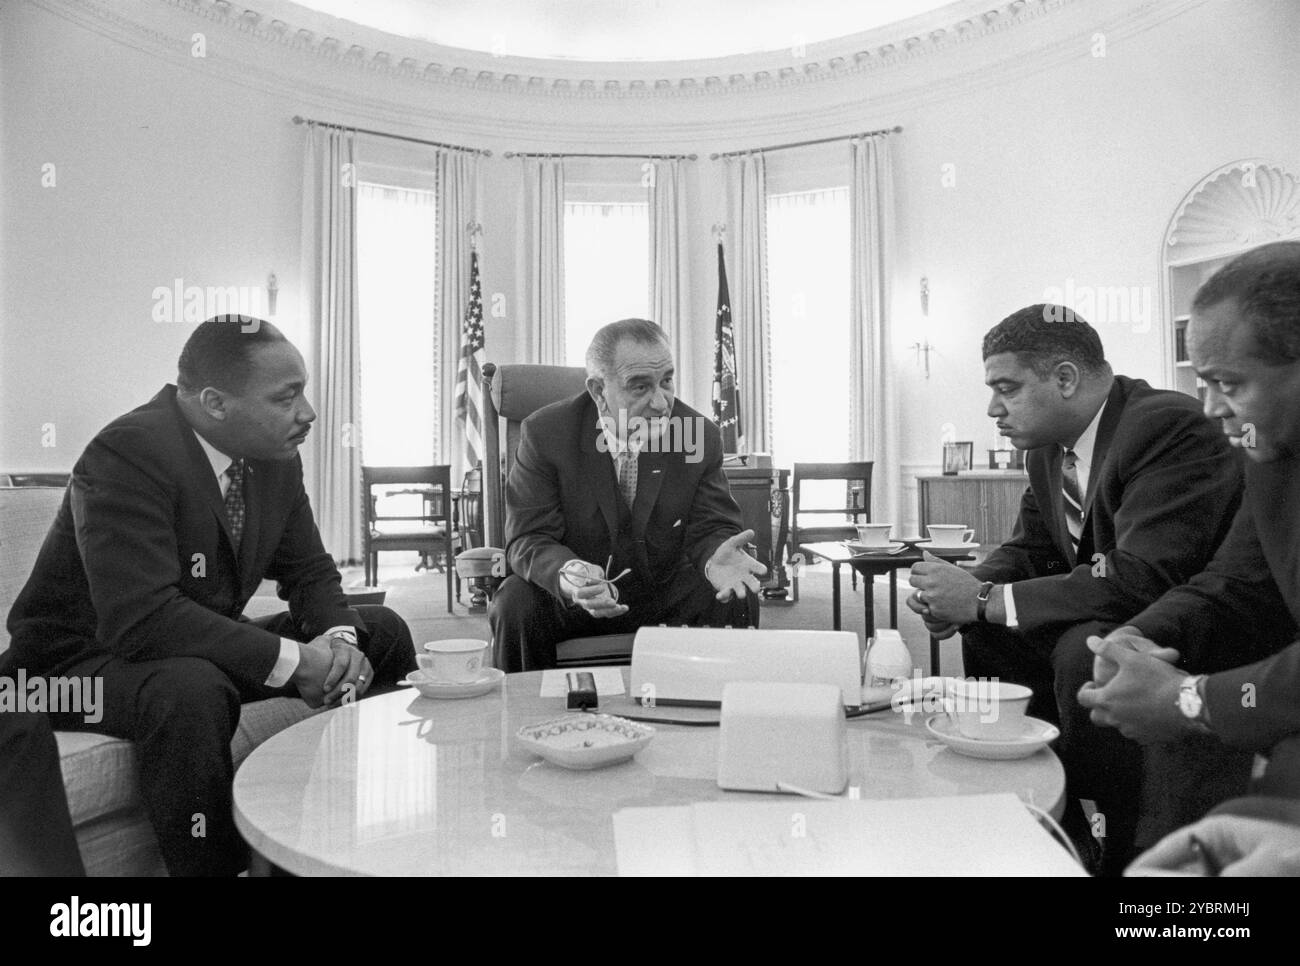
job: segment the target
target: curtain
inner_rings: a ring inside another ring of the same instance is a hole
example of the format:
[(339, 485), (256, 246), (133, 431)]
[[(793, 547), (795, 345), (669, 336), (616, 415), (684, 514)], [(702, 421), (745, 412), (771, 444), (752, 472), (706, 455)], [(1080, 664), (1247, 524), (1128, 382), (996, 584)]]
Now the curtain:
[(668, 335), (674, 358), (679, 392), (690, 387), (695, 373), (690, 307), (689, 260), (685, 234), (687, 221), (684, 177), (681, 159), (654, 160), (650, 188), (650, 247), (651, 301), (650, 318), (661, 326)]
[(324, 546), (339, 562), (357, 562), (361, 557), (360, 480), (359, 346), (356, 277), (356, 228), (357, 176), (354, 137), (350, 132), (307, 125), (302, 215), (302, 329), (307, 335), (309, 372), (318, 414), (304, 459), (305, 483)]
[[(457, 486), (470, 467), (464, 466), (465, 440), (464, 426), (455, 418), (454, 396), (462, 339), (462, 323), (470, 299), (471, 224), (477, 224), (478, 155), (463, 151), (439, 150), (436, 159), (436, 185), (438, 216), (438, 243), (435, 338), (439, 341), (440, 365), (435, 375), (435, 398), (439, 400), (439, 439), (442, 444), (437, 458), (439, 462), (452, 464), (452, 477)], [(485, 354), (491, 359), (493, 347), (485, 340)], [(484, 306), (485, 322), (490, 309)]]
[(890, 313), (891, 268), (894, 254), (893, 190), (889, 135), (877, 135), (853, 140), (850, 145), (852, 169), (850, 188), (851, 222), (851, 371), (852, 459), (874, 461), (873, 519), (901, 524), (901, 479), (898, 396), (893, 364)]
[[(524, 361), (537, 364), (566, 365), (566, 344), (564, 328), (564, 173), (562, 160), (547, 158), (524, 158), (524, 190), (521, 194), (520, 256), (517, 263), (523, 266), (526, 285), (521, 315), (528, 320)], [(487, 356), (490, 360), (493, 354), (489, 346)]]
[(766, 265), (766, 183), (764, 158), (760, 153), (727, 160), (729, 238), (724, 245), (732, 266), (728, 272), (736, 346), (736, 360), (740, 402), (740, 420), (746, 452), (767, 452), (770, 438), (769, 406), (771, 362)]

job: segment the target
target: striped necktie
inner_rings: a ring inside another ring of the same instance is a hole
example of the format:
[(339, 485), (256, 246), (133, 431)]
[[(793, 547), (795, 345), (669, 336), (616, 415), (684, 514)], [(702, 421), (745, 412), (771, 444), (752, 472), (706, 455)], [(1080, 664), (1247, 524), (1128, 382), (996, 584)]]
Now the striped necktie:
[(239, 551), (245, 522), (245, 505), (243, 493), (243, 467), (241, 461), (237, 460), (232, 462), (226, 473), (230, 481), (225, 495), (224, 502), (235, 550)]
[(1065, 518), (1076, 553), (1081, 538), (1083, 513), (1082, 498), (1077, 470), (1077, 454), (1072, 450), (1066, 450), (1062, 462), (1062, 492)]

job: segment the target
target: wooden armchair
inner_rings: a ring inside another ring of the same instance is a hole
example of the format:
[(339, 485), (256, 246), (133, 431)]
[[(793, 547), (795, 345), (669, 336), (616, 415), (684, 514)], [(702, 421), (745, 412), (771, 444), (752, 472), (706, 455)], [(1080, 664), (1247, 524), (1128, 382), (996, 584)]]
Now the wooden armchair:
[[(452, 612), (453, 591), (454, 529), (452, 519), (450, 466), (395, 467), (362, 466), (362, 490), (364, 521), (363, 546), (366, 586), (374, 586), (377, 582), (378, 553), (382, 551), (414, 550), (426, 555), (440, 554), (446, 574), (448, 613)], [(399, 495), (419, 496), (421, 509), (417, 512), (381, 512), (380, 501)]]

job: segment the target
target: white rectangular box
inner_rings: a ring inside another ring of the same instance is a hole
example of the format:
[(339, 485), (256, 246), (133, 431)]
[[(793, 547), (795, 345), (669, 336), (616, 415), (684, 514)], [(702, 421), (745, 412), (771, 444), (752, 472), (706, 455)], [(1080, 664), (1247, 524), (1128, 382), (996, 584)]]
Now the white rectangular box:
[(837, 795), (845, 789), (848, 779), (845, 715), (837, 686), (825, 684), (796, 684), (761, 682), (734, 682), (724, 686), (718, 757), (718, 785), (726, 790), (779, 791), (778, 782), (817, 792)]
[(857, 633), (844, 631), (825, 631), (642, 627), (635, 637), (630, 675), (630, 697), (642, 703), (716, 705), (721, 702), (723, 685), (734, 681), (755, 681), (833, 684), (841, 689), (843, 705), (857, 707), (861, 702), (861, 659)]

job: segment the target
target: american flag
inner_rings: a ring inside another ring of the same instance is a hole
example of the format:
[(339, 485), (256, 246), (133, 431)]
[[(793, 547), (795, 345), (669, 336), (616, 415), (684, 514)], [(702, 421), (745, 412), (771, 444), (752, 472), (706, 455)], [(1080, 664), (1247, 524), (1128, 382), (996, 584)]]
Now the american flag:
[(482, 366), (484, 359), (484, 344), (483, 311), (477, 251), (472, 251), (471, 258), (470, 296), (462, 325), (462, 342), (456, 383), (455, 400), (456, 419), (462, 427), (465, 441), (465, 471), (471, 470), (482, 457), (484, 450), (482, 434)]
[(712, 391), (712, 406), (713, 416), (722, 433), (723, 452), (728, 453), (739, 453), (739, 441), (743, 436), (739, 413), (739, 387), (736, 374), (735, 347), (729, 293), (724, 259), (723, 246), (718, 243), (718, 271), (719, 281), (716, 326), (714, 375)]

